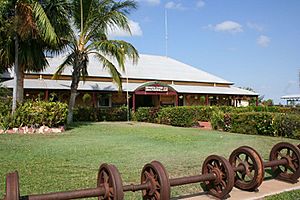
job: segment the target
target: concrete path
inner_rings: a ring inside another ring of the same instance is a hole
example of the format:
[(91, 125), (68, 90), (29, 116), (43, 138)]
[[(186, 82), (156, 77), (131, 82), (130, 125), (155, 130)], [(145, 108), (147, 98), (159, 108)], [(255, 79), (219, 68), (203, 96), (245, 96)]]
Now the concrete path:
[[(234, 187), (230, 194), (229, 200), (259, 200), (264, 198), (264, 197), (288, 191), (300, 189), (300, 182), (293, 184), (288, 183), (276, 180), (268, 180), (263, 182), (261, 186), (259, 187), (259, 191), (255, 192), (248, 192), (242, 191)], [(217, 199), (213, 197), (208, 195), (203, 192), (196, 194), (182, 197), (173, 199), (190, 200), (215, 200)]]

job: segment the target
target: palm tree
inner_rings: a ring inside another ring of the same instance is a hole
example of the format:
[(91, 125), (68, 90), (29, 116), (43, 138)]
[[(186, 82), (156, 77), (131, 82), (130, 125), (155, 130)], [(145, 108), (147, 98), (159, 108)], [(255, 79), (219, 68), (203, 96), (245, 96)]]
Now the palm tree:
[(117, 27), (129, 32), (130, 32), (127, 16), (130, 10), (136, 8), (136, 3), (131, 0), (127, 0), (120, 2), (116, 2), (112, 0), (73, 0), (73, 19), (75, 27), (79, 33), (79, 36), (75, 36), (69, 41), (71, 50), (63, 63), (59, 66), (54, 78), (57, 78), (68, 65), (73, 67), (70, 98), (69, 102), (67, 123), (70, 124), (73, 120), (73, 111), (77, 94), (78, 85), (81, 79), (84, 81), (88, 73), (87, 69), (90, 55), (94, 56), (102, 63), (102, 67), (108, 69), (113, 79), (117, 84), (120, 91), (122, 90), (121, 75), (113, 61), (116, 61), (120, 70), (125, 70), (125, 66), (124, 63), (126, 59), (129, 59), (136, 63), (138, 59), (138, 51), (130, 44), (121, 40), (109, 40), (107, 36), (108, 31), (112, 30)]
[[(27, 71), (33, 71), (37, 72), (45, 69), (48, 65), (45, 54), (46, 51), (60, 51), (66, 44), (64, 38), (69, 34), (71, 29), (68, 23), (68, 8), (70, 11), (68, 0), (45, 0), (41, 1), (33, 0), (2, 0), (0, 8), (0, 40), (0, 62), (2, 71), (14, 66), (14, 74), (15, 86), (13, 89), (13, 105), (12, 110), (14, 111), (17, 105), (17, 102), (21, 103), (23, 100), (23, 95), (24, 73)], [(60, 20), (60, 21), (47, 17), (56, 13)], [(66, 32), (59, 31), (59, 27), (64, 26)], [(56, 33), (55, 29), (56, 27), (58, 30)]]

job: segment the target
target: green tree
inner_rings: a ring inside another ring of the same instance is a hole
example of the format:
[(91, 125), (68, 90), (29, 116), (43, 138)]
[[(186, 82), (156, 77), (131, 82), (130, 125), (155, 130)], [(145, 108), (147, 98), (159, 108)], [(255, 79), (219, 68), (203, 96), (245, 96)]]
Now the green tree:
[(266, 99), (268, 100), (263, 100), (262, 103), (262, 105), (267, 106), (273, 106), (274, 104), (273, 100), (271, 99)]
[(41, 1), (35, 0), (1, 0), (0, 9), (0, 59), (1, 71), (4, 71), (14, 66), (13, 109), (14, 112), (18, 102), (22, 103), (23, 99), (24, 72), (29, 71), (33, 71), (37, 72), (45, 69), (48, 65), (45, 54), (45, 52), (50, 51), (60, 52), (66, 44), (67, 38), (71, 31), (68, 21), (68, 17), (70, 13), (70, 5), (68, 4), (68, 0), (45, 0)]
[[(116, 28), (120, 28), (126, 31), (130, 32), (130, 30), (127, 16), (131, 10), (136, 8), (136, 4), (134, 1), (128, 0), (117, 2), (110, 0), (72, 0), (74, 26), (79, 34), (79, 36), (74, 37), (68, 42), (71, 50), (63, 63), (59, 66), (54, 78), (56, 78), (62, 73), (66, 66), (72, 66), (73, 70), (72, 75), (71, 91), (68, 109), (68, 116), (67, 123), (70, 124), (73, 120), (73, 111), (77, 94), (78, 85), (81, 79), (84, 81), (88, 73), (87, 69), (90, 55), (95, 56), (110, 73), (113, 79), (118, 85), (120, 91), (122, 88), (121, 79), (121, 75), (117, 68), (117, 66), (121, 70), (125, 70), (125, 60), (129, 59), (136, 63), (138, 59), (138, 51), (130, 44), (121, 40), (109, 40), (107, 36), (108, 32)], [(114, 65), (114, 61), (116, 62), (118, 66)]]

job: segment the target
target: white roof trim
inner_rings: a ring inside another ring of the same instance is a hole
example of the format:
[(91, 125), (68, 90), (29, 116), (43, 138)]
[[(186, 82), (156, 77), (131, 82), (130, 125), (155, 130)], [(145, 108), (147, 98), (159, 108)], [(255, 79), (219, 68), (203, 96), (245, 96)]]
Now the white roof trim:
[(295, 94), (291, 95), (286, 95), (281, 97), (281, 99), (292, 99), (296, 100), (297, 98), (299, 101), (300, 97), (300, 94)]
[[(250, 91), (231, 86), (232, 87), (224, 87), (202, 86), (176, 85), (171, 84), (170, 86), (175, 89), (179, 93), (203, 94), (209, 94), (232, 95), (238, 95), (257, 96), (258, 94)], [(71, 80), (61, 80), (39, 79), (24, 79), (24, 89), (43, 89), (64, 90), (70, 90)], [(117, 85), (111, 82), (105, 82), (85, 81), (87, 82), (80, 81), (78, 88), (78, 90), (87, 91), (118, 91)], [(124, 91), (134, 92), (140, 86), (146, 83), (129, 83), (123, 82), (122, 86)], [(9, 88), (11, 88), (15, 85), (13, 80), (3, 82), (3, 85)]]

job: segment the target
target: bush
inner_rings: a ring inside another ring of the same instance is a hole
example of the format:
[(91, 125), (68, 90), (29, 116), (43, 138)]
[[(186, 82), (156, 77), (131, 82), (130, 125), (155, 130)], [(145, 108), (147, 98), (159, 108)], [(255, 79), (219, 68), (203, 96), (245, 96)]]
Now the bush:
[(276, 114), (273, 121), (274, 130), (274, 135), (277, 136), (287, 137), (294, 138), (300, 138), (300, 117), (299, 115), (291, 114)]
[(247, 113), (243, 113), (233, 114), (230, 116), (231, 120), (230, 131), (233, 132), (245, 134), (251, 134), (268, 135), (273, 136), (274, 134), (274, 130), (272, 124), (274, 114), (273, 113), (265, 112), (245, 112)]
[(213, 112), (212, 112), (210, 121), (213, 129), (217, 130), (221, 129), (224, 130), (224, 112), (221, 110), (217, 110)]
[(154, 107), (140, 107), (132, 114), (132, 118), (134, 121), (147, 122), (153, 123), (157, 122), (157, 120), (159, 109)]
[(98, 109), (97, 118), (98, 116), (99, 121), (127, 121), (127, 108), (126, 106), (122, 106), (122, 107), (111, 108), (107, 109)]
[(84, 106), (82, 107), (78, 107), (74, 108), (73, 113), (73, 120), (76, 121), (98, 121), (97, 112), (95, 108), (91, 107)]
[(37, 127), (38, 126), (45, 125), (51, 127), (56, 127), (65, 124), (67, 116), (67, 104), (58, 102), (33, 101), (28, 101), (18, 106), (14, 114), (12, 116), (9, 111), (7, 114), (1, 113), (1, 125), (0, 123), (1, 128), (6, 129), (17, 127), (26, 126), (33, 126)]
[(74, 121), (91, 121), (95, 122), (100, 121), (126, 121), (127, 119), (127, 107), (125, 106), (113, 108), (98, 108), (83, 106), (85, 107), (76, 107), (74, 110)]
[[(249, 112), (247, 113), (237, 113), (229, 114), (227, 125), (229, 127), (229, 131), (238, 133), (247, 134), (253, 134), (273, 136), (277, 136), (293, 138), (300, 138), (300, 116), (295, 114), (280, 113), (260, 112)], [(224, 126), (226, 126), (226, 114), (224, 120)]]
[(186, 127), (190, 127), (194, 125), (195, 125), (196, 121), (195, 116), (194, 110), (195, 111), (194, 107), (168, 107), (166, 108), (162, 108), (158, 113), (158, 122), (164, 124), (176, 126)]

